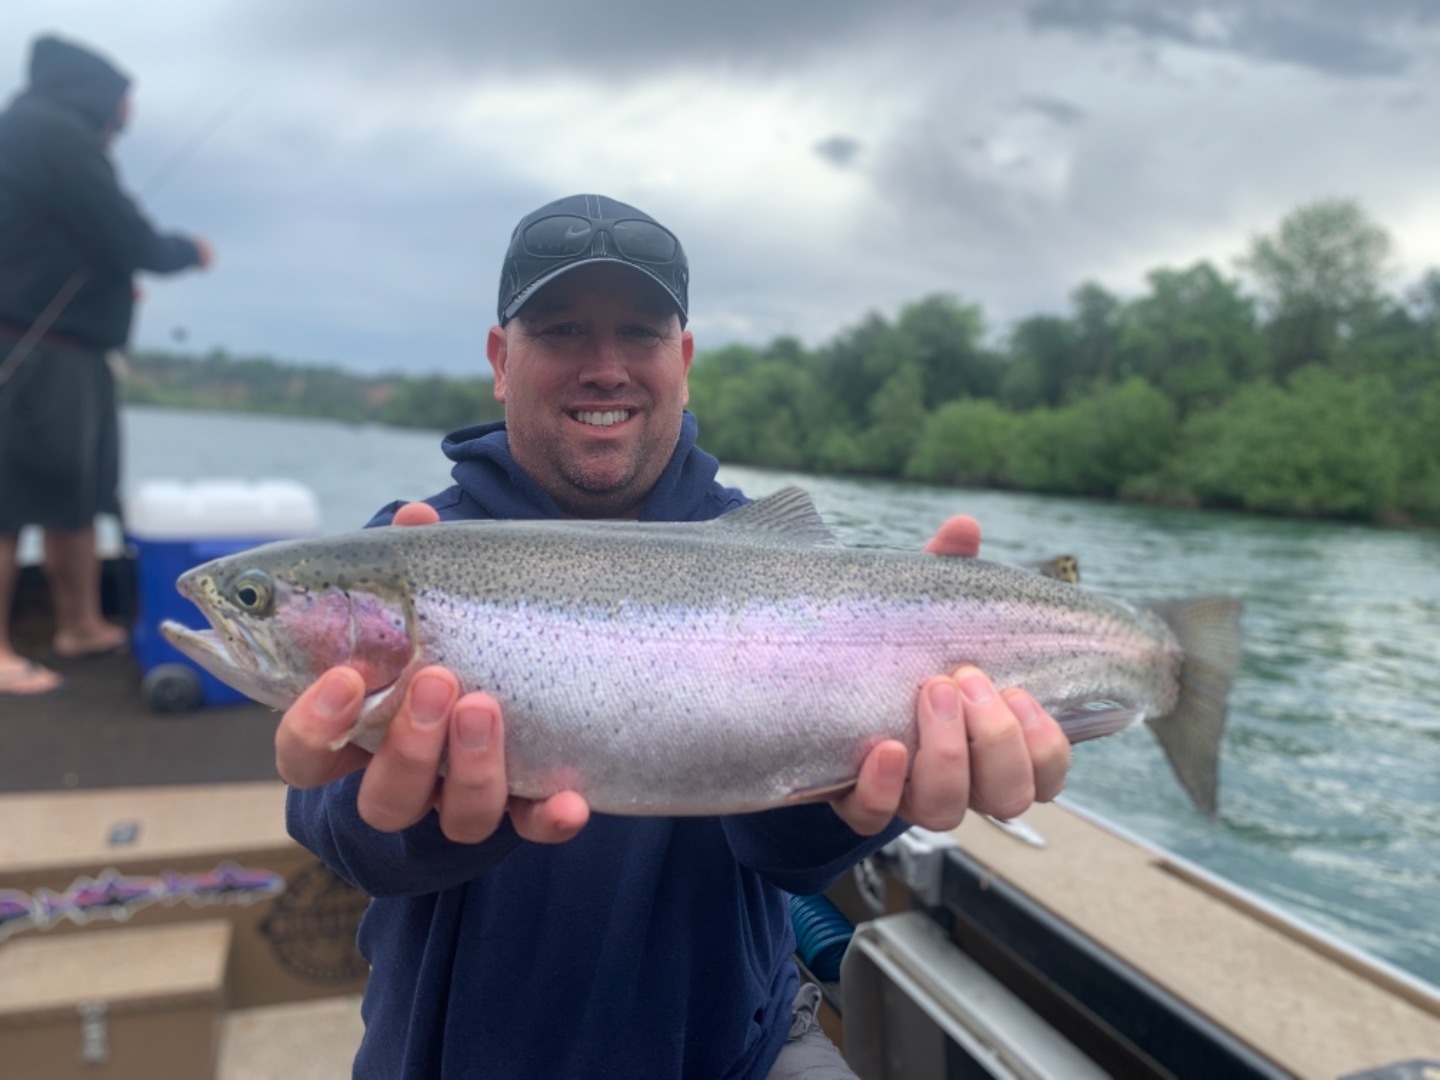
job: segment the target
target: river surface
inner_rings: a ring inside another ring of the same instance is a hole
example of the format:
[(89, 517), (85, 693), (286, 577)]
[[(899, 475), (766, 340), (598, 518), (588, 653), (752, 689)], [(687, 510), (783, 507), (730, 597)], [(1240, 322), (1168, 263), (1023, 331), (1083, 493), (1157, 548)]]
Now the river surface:
[[(1226, 592), (1245, 598), (1245, 662), (1234, 691), (1223, 753), (1220, 817), (1212, 822), (1193, 812), (1151, 738), (1137, 730), (1077, 748), (1065, 798), (1238, 884), (1290, 913), (1430, 982), (1440, 983), (1440, 534), (1110, 504), (1071, 499), (817, 477), (726, 467), (720, 479), (757, 497), (794, 482), (809, 488), (822, 515), (849, 544), (918, 548), (945, 516), (964, 511), (982, 522), (986, 558), (1023, 563), (1067, 551), (1079, 557), (1085, 586), (1135, 600)], [(449, 485), (448, 464), (433, 433), (293, 419), (130, 407), (124, 410), (126, 491), (149, 479), (293, 478), (314, 489), (327, 533), (358, 527), (388, 500), (424, 496)]]

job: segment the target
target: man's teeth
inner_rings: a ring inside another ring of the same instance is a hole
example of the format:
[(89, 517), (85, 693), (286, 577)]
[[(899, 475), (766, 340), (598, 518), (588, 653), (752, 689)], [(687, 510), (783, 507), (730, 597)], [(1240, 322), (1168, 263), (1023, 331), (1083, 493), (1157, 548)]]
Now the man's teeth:
[(630, 414), (626, 409), (616, 411), (583, 411), (575, 413), (575, 417), (579, 422), (589, 425), (607, 427), (628, 419)]

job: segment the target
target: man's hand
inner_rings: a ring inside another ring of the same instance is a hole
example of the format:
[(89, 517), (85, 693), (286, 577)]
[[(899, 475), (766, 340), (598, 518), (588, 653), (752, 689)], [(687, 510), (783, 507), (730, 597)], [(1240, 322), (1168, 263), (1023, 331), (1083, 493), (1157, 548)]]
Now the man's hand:
[[(416, 674), (380, 749), (373, 755), (353, 745), (333, 752), (328, 746), (355, 724), (365, 691), (360, 674), (349, 667), (337, 667), (323, 674), (285, 713), (276, 735), (277, 770), (286, 783), (301, 789), (325, 784), (364, 768), (357, 804), (361, 818), (379, 831), (392, 832), (410, 827), (435, 808), (444, 835), (459, 843), (479, 843), (496, 831), (508, 810), (517, 833), (530, 841), (552, 843), (571, 839), (588, 821), (589, 807), (576, 792), (563, 792), (541, 802), (509, 798), (504, 768), (503, 729), (499, 704), (487, 694), (473, 693), (460, 697), (458, 679), (445, 668), (431, 665)], [(426, 503), (411, 503), (398, 510), (393, 523), (404, 527), (438, 522), (438, 513)], [(439, 776), (440, 761), (446, 761), (446, 776)]]
[(197, 268), (201, 270), (207, 270), (214, 264), (214, 249), (210, 242), (205, 238), (199, 235), (191, 234), (189, 238), (197, 253)]
[[(1016, 817), (1036, 801), (1050, 801), (1060, 792), (1070, 761), (1069, 743), (1057, 723), (1022, 689), (999, 691), (977, 668), (966, 666), (947, 676), (931, 678), (922, 686), (917, 702), (918, 747), (912, 767), (906, 747), (892, 739), (878, 744), (865, 759), (854, 789), (831, 803), (837, 814), (857, 832), (869, 836), (884, 829), (897, 814), (908, 823), (943, 832), (959, 825), (968, 808), (1000, 818)], [(953, 557), (973, 557), (979, 552), (980, 528), (973, 518), (959, 516), (947, 520), (923, 549), (928, 553)]]

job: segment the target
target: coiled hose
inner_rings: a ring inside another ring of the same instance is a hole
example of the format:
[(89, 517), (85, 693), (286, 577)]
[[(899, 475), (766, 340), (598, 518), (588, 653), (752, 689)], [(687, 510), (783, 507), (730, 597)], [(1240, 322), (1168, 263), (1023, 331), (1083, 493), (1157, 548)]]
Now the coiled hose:
[(830, 982), (839, 981), (841, 962), (855, 929), (845, 915), (825, 896), (817, 895), (791, 895), (790, 900), (790, 913), (799, 956), (808, 969), (821, 981)]

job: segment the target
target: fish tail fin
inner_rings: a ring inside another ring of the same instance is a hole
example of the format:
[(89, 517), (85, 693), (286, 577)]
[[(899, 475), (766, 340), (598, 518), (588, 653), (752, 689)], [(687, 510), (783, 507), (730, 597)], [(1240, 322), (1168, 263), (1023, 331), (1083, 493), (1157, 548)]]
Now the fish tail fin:
[(1209, 817), (1217, 815), (1220, 744), (1227, 713), (1227, 699), (1242, 658), (1240, 619), (1244, 604), (1239, 598), (1218, 596), (1169, 601), (1147, 606), (1172, 629), (1184, 653), (1177, 704), (1168, 715), (1150, 718), (1147, 723), (1160, 744), (1171, 767), (1196, 806)]

